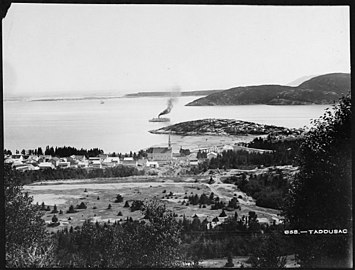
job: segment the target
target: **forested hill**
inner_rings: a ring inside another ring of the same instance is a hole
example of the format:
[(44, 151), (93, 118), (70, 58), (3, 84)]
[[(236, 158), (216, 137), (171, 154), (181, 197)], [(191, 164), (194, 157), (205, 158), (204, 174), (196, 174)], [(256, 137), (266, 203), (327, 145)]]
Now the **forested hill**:
[(193, 101), (187, 104), (187, 106), (202, 106), (225, 105), (263, 104), (274, 105), (292, 105), (315, 104), (330, 104), (337, 100), (342, 96), (350, 91), (350, 74), (346, 73), (333, 73), (315, 77), (302, 83), (302, 84), (296, 87), (277, 85), (264, 85), (240, 87), (233, 88), (206, 96)]

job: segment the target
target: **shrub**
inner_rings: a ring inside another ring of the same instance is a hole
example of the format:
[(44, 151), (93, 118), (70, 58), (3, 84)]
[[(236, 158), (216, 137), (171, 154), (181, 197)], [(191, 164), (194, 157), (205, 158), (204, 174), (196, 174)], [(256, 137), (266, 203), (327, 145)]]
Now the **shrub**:
[(123, 202), (123, 197), (119, 194), (117, 194), (115, 201), (115, 203), (119, 203)]
[(50, 212), (53, 213), (58, 213), (57, 207), (55, 204), (54, 207), (52, 211)]
[(52, 222), (55, 223), (59, 222), (58, 221), (58, 219), (56, 215), (55, 214), (52, 218)]
[(220, 217), (226, 217), (227, 215), (223, 209), (219, 216)]
[(142, 210), (144, 203), (143, 205), (143, 201), (139, 200), (134, 200), (132, 203), (131, 207), (130, 208), (132, 212), (139, 210)]
[(67, 213), (76, 213), (76, 212), (73, 205), (70, 205), (69, 210), (68, 209)]
[(87, 209), (87, 207), (84, 202), (81, 202), (79, 206), (78, 204), (76, 208), (79, 209)]

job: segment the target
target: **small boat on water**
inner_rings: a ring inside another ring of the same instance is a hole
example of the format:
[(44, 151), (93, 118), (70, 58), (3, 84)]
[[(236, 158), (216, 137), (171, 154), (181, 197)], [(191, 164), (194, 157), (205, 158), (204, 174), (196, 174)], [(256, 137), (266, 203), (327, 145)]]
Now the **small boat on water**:
[(104, 104), (104, 101), (101, 101), (100, 104)]
[(169, 122), (170, 120), (170, 118), (156, 117), (158, 118), (153, 118), (148, 121), (150, 122)]

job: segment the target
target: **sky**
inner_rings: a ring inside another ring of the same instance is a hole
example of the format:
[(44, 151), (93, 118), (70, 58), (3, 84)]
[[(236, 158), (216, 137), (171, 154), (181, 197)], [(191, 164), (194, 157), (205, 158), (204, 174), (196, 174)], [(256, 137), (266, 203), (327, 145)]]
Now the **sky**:
[(145, 91), (167, 91), (177, 87), (183, 91), (209, 89), (226, 89), (238, 86), (270, 84), (286, 84), (304, 76), (340, 72), (350, 73), (350, 55), (349, 6), (260, 6), (226, 5), (131, 5), (43, 4), (27, 4), (13, 3), (2, 22), (3, 32), (3, 59), (4, 97), (19, 96), (88, 95), (92, 94), (115, 95)]

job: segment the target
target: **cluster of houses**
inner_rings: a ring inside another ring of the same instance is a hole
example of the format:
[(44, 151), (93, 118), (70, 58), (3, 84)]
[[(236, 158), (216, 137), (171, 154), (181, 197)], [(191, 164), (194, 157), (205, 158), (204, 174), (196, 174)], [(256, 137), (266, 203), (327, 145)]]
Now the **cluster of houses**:
[[(172, 164), (177, 164), (181, 166), (198, 166), (198, 164), (206, 158), (209, 159), (216, 158), (219, 153), (230, 150), (236, 151), (243, 150), (260, 153), (273, 152), (270, 150), (265, 150), (249, 148), (239, 144), (219, 146), (213, 146), (209, 148), (202, 148), (194, 150), (187, 155), (181, 151), (177, 153), (173, 153), (170, 141), (167, 147), (151, 147), (146, 150), (147, 156), (148, 157), (136, 160), (132, 157), (128, 157), (120, 158), (115, 156), (111, 156), (107, 154), (101, 154), (95, 157), (87, 157), (83, 155), (74, 155), (67, 157), (54, 157), (50, 155), (29, 155), (17, 154), (4, 156), (4, 162), (12, 165), (14, 169), (21, 171), (45, 169), (49, 168), (53, 169), (62, 168), (60, 169), (71, 168), (99, 168), (114, 167), (119, 165), (132, 166), (139, 168), (143, 168), (147, 167), (152, 168), (158, 168), (161, 166)], [(202, 152), (201, 151), (206, 153), (205, 158), (198, 157), (198, 152)]]
[(73, 155), (69, 157), (54, 157), (50, 155), (28, 155), (16, 154), (14, 155), (5, 156), (4, 163), (8, 163), (14, 168), (21, 171), (32, 170), (46, 169), (48, 168), (52, 169), (63, 168), (101, 168), (105, 166), (109, 167), (115, 166), (121, 162), (118, 157), (110, 157), (107, 155), (101, 155), (97, 157), (91, 157), (87, 158), (83, 155)]

